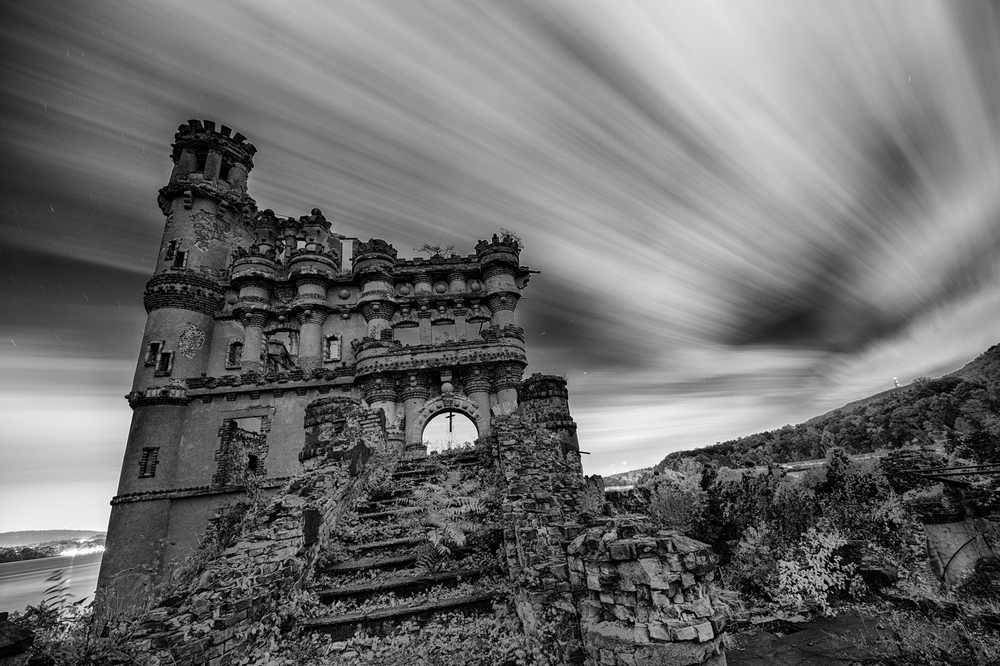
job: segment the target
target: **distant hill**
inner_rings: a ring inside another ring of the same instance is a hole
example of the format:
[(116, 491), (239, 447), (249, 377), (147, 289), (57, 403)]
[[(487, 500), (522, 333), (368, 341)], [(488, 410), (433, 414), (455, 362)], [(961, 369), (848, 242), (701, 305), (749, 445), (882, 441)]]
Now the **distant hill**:
[(89, 539), (95, 536), (105, 536), (106, 532), (86, 530), (31, 530), (29, 531), (17, 531), (0, 533), (0, 548), (9, 548), (19, 546), (32, 545), (58, 541)]
[(703, 448), (671, 453), (654, 469), (677, 468), (686, 460), (731, 467), (738, 467), (788, 463), (822, 458), (831, 447), (841, 447), (852, 455), (902, 447), (911, 444), (941, 446), (964, 457), (982, 462), (1000, 462), (1000, 345), (995, 345), (962, 368), (937, 379), (919, 378), (909, 385), (882, 392), (854, 402), (795, 426), (787, 425), (779, 429), (750, 435)]
[(651, 475), (653, 471), (653, 467), (649, 467), (602, 476), (606, 487), (633, 485), (639, 483), (642, 478), (647, 475)]

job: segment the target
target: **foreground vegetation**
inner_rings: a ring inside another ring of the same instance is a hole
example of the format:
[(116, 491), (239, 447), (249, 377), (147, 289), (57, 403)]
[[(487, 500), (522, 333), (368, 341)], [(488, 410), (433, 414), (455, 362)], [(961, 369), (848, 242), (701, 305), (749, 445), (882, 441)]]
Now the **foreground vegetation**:
[(880, 664), (1000, 664), (1000, 559), (983, 558), (968, 580), (949, 591), (941, 587), (927, 560), (921, 521), (943, 515), (952, 520), (986, 511), (1000, 503), (1000, 487), (992, 477), (982, 477), (965, 490), (947, 487), (901, 471), (900, 457), (909, 465), (970, 464), (983, 460), (921, 449), (906, 450), (908, 455), (855, 461), (841, 448), (831, 449), (824, 464), (794, 477), (777, 465), (731, 468), (687, 458), (649, 478), (643, 485), (618, 498), (627, 510), (644, 510), (664, 528), (677, 529), (713, 545), (721, 560), (723, 594), (737, 623), (752, 617), (801, 620), (818, 614), (834, 614), (853, 606), (880, 617), (897, 638), (889, 644), (875, 646)]

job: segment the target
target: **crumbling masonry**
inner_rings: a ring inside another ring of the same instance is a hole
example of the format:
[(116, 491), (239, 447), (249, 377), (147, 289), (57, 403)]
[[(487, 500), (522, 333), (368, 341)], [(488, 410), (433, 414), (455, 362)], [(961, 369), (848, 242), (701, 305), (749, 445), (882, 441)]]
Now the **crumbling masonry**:
[[(156, 610), (134, 640), (152, 663), (228, 664), (254, 647), (249, 622), (342, 638), (391, 630), (396, 623), (444, 612), (481, 613), (506, 594), (528, 635), (536, 637), (563, 664), (725, 664), (722, 618), (709, 595), (715, 560), (707, 546), (670, 532), (656, 532), (640, 517), (610, 517), (585, 482), (564, 379), (536, 374), (522, 381), (526, 361), (524, 333), (513, 317), (530, 272), (519, 263), (520, 241), (507, 233), (477, 243), (475, 255), (400, 259), (391, 244), (377, 239), (354, 243), (350, 267), (343, 262), (344, 242), (318, 208), (297, 220), (259, 210), (246, 190), (256, 148), (228, 127), (192, 120), (179, 128), (172, 148), (173, 170), (157, 201), (167, 220), (156, 267), (143, 299), (149, 316), (129, 402), (134, 412), (98, 588), (127, 598), (152, 582), (163, 581), (175, 564), (197, 552), (208, 527), (223, 520), (249, 488), (270, 502), (234, 545), (209, 554), (198, 574)], [(446, 474), (482, 479), (501, 510), (477, 529), (493, 559), (432, 575), (408, 573), (420, 541), (399, 508), (409, 492)], [(313, 589), (325, 603), (454, 581), (480, 581), (475, 592), (430, 604), (396, 604), (381, 611), (357, 602), (360, 610), (321, 617), (285, 617), (290, 590)], [(461, 413), (473, 421), (480, 437), (473, 451), (428, 457), (421, 439), (426, 423), (441, 413)], [(346, 522), (369, 525), (354, 532), (383, 535), (330, 550)], [(352, 583), (356, 571), (395, 571), (375, 587)], [(373, 458), (392, 469), (390, 489), (370, 478)], [(319, 589), (341, 575), (342, 584)]]

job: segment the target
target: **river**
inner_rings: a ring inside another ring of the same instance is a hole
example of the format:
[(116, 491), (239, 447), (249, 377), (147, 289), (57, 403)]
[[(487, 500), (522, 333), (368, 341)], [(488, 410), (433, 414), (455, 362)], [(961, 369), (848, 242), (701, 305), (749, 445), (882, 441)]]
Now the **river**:
[(93, 599), (103, 552), (98, 552), (76, 556), (61, 556), (0, 564), (0, 612), (22, 610), (29, 605), (36, 605), (42, 601), (45, 596), (45, 590), (55, 583), (46, 580), (58, 570), (62, 570), (68, 587), (69, 602), (74, 602), (86, 597), (88, 603)]

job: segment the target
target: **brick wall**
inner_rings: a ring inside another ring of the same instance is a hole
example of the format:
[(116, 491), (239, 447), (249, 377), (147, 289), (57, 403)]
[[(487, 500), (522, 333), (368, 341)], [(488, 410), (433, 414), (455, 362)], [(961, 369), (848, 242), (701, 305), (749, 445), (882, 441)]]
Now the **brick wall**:
[[(190, 581), (174, 583), (161, 600), (142, 617), (124, 648), (140, 657), (143, 664), (158, 666), (179, 663), (194, 666), (228, 666), (251, 654), (263, 654), (269, 640), (287, 619), (282, 610), (292, 592), (302, 588), (336, 523), (363, 489), (365, 454), (317, 461), (311, 470), (295, 479), (270, 500), (258, 498), (261, 503), (254, 511), (254, 520), (235, 543), (221, 552), (206, 552), (210, 545), (203, 547), (193, 555), (207, 560)], [(349, 413), (343, 436), (351, 439), (357, 452), (385, 448), (385, 434), (379, 418), (356, 408)]]
[(653, 531), (650, 526), (628, 519), (588, 528), (570, 543), (567, 550), (570, 582), (574, 589), (584, 589), (577, 602), (587, 663), (604, 666), (620, 666), (709, 664), (715, 666), (725, 664), (723, 637), (726, 619), (714, 606), (710, 593), (717, 560), (707, 545), (672, 531)]

